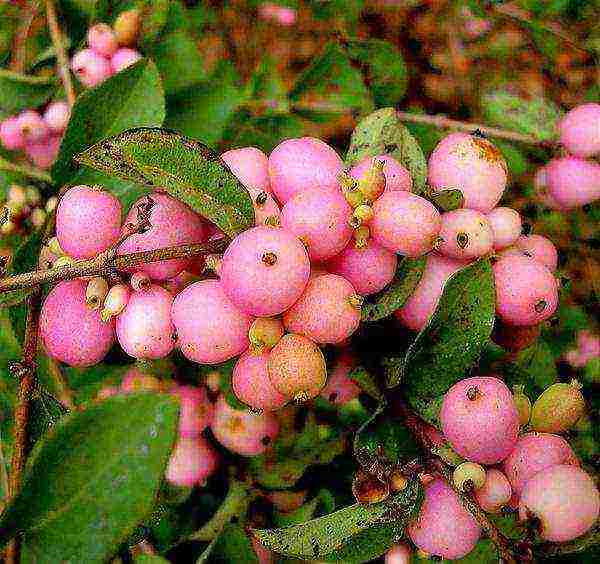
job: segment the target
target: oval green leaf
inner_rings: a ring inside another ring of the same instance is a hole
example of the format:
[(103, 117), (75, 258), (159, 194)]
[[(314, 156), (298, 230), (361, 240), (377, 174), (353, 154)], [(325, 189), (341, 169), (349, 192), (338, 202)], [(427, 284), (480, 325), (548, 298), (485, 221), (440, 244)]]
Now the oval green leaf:
[(37, 107), (42, 105), (48, 101), (56, 93), (58, 82), (56, 77), (44, 77), (30, 76), (17, 73), (8, 70), (0, 69), (0, 110), (3, 114), (8, 115), (15, 114), (23, 110)]

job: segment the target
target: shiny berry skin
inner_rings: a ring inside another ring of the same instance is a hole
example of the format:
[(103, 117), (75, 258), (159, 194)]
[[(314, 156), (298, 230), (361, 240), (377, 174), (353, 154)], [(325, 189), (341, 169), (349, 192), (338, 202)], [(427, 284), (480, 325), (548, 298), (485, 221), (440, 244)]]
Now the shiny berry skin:
[(521, 234), (522, 228), (522, 222), (520, 214), (514, 209), (506, 207), (498, 207), (487, 213), (487, 218), (493, 234), (493, 246), (495, 250), (501, 250), (515, 243)]
[(459, 209), (442, 214), (442, 223), (439, 235), (442, 240), (437, 249), (440, 254), (454, 258), (467, 260), (483, 256), (491, 251), (493, 246), (493, 232), (486, 216), (478, 211), (467, 209)]
[(229, 150), (221, 155), (221, 158), (244, 186), (271, 193), (270, 185), (268, 167), (268, 158), (266, 154), (258, 148), (252, 147), (245, 147), (237, 149)]
[(140, 52), (130, 48), (124, 47), (119, 49), (115, 53), (110, 60), (110, 64), (112, 73), (118, 73), (133, 65), (143, 58)]
[(103, 82), (113, 74), (110, 63), (107, 59), (90, 49), (83, 49), (74, 55), (71, 61), (71, 67), (75, 75), (82, 84), (89, 88), (94, 87)]
[(552, 241), (545, 237), (540, 235), (533, 234), (531, 235), (523, 235), (519, 237), (515, 243), (515, 246), (526, 254), (544, 265), (552, 272), (556, 270), (558, 265), (558, 252)]
[(165, 473), (165, 477), (167, 481), (175, 485), (183, 487), (191, 487), (195, 485), (204, 485), (206, 481), (214, 472), (218, 465), (218, 455), (208, 441), (202, 437), (198, 437), (190, 438), (180, 437), (177, 442), (169, 460)]
[(43, 114), (43, 118), (50, 130), (56, 133), (62, 133), (67, 127), (70, 117), (70, 109), (68, 104), (64, 101), (57, 101), (49, 103)]
[(592, 161), (569, 156), (552, 159), (544, 168), (545, 174), (545, 194), (553, 204), (553, 206), (563, 210), (573, 209), (591, 203), (600, 198), (600, 164)]
[(110, 57), (118, 50), (118, 44), (116, 36), (112, 29), (109, 25), (102, 23), (98, 23), (88, 29), (87, 40), (89, 48), (103, 57)]
[(600, 104), (596, 103), (588, 103), (577, 106), (568, 112), (559, 123), (559, 128), (560, 142), (571, 155), (582, 158), (588, 158), (600, 153)]

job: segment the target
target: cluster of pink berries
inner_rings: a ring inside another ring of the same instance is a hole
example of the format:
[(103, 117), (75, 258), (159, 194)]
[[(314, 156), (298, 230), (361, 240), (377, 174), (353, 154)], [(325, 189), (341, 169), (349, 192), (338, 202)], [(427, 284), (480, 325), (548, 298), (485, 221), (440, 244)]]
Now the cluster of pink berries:
[[(88, 48), (81, 50), (74, 55), (71, 62), (71, 67), (74, 73), (82, 84), (87, 87), (93, 87), (101, 83), (111, 76), (132, 65), (143, 57), (140, 53), (129, 46), (135, 38), (139, 24), (138, 16), (136, 11), (123, 13), (115, 23), (115, 29), (104, 23), (95, 24), (89, 29), (87, 35)], [(122, 16), (136, 13), (127, 20)], [(136, 26), (132, 37), (131, 26)], [(126, 24), (130, 28), (125, 28)]]
[(559, 124), (560, 143), (568, 154), (553, 159), (536, 173), (534, 184), (541, 201), (551, 208), (558, 210), (568, 210), (589, 204), (600, 198), (600, 164), (595, 160), (600, 154), (600, 103), (587, 103), (574, 108), (566, 114)]
[(578, 332), (577, 336), (576, 347), (568, 351), (563, 358), (572, 366), (576, 368), (583, 368), (587, 363), (596, 358), (600, 358), (600, 336), (591, 332), (586, 330), (583, 330)]
[[(567, 431), (583, 414), (585, 404), (577, 386), (570, 384), (556, 384), (547, 389), (536, 401), (533, 410), (520, 389), (513, 395), (501, 379), (493, 376), (467, 378), (454, 385), (444, 397), (440, 414), (443, 435), (432, 429), (432, 442), (435, 448), (451, 447), (455, 458), (454, 487), (469, 493), (485, 512), (496, 513), (505, 507), (517, 511), (521, 520), (536, 518), (539, 523), (539, 532), (544, 541), (565, 542), (581, 536), (593, 526), (600, 512), (600, 495), (592, 478), (579, 467), (579, 461), (567, 441), (558, 434)], [(463, 506), (453, 488), (441, 478), (424, 475), (425, 500), (418, 518), (408, 526), (408, 536), (420, 551), (448, 559), (461, 559), (473, 549), (481, 536), (480, 526)], [(386, 559), (388, 563), (409, 562), (410, 550), (407, 545), (398, 545), (391, 550)], [(519, 435), (519, 428), (528, 424), (531, 430)]]
[(49, 103), (44, 109), (39, 111), (34, 109), (26, 110), (15, 116), (11, 116), (0, 123), (0, 141), (7, 150), (23, 150), (33, 164), (42, 169), (47, 169), (52, 165), (57, 156), (62, 138), (70, 117), (70, 109), (66, 101), (55, 101)]

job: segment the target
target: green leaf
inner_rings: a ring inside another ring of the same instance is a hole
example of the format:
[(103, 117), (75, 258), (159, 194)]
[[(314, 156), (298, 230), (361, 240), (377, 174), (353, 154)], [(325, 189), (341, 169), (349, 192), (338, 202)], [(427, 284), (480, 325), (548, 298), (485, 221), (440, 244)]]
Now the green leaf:
[(151, 511), (176, 434), (178, 415), (177, 404), (170, 396), (147, 394), (117, 396), (89, 406), (84, 410), (66, 416), (34, 449), (26, 467), (22, 488), (0, 518), (0, 546), (4, 546), (16, 533), (23, 532), (23, 562), (52, 563), (68, 561), (92, 563), (103, 563)]
[(142, 10), (141, 26), (139, 44), (144, 52), (151, 46), (163, 41), (166, 37), (161, 37), (159, 42), (159, 36), (166, 25), (168, 20), (171, 0), (138, 0), (137, 7)]
[(462, 192), (457, 189), (449, 189), (438, 192), (432, 192), (431, 194), (427, 194), (427, 198), (442, 212), (447, 212), (462, 208), (464, 204), (464, 198)]
[(158, 72), (154, 64), (146, 58), (129, 68), (115, 75), (98, 86), (90, 89), (78, 96), (66, 131), (61, 146), (57, 160), (52, 169), (52, 176), (55, 182), (60, 185), (75, 181), (77, 170), (73, 157), (91, 145), (130, 128), (146, 126), (158, 126), (162, 124), (165, 115), (164, 104), (164, 96)]
[(507, 383), (511, 385), (520, 384), (525, 386), (525, 393), (533, 397), (537, 396), (546, 388), (557, 381), (559, 376), (552, 351), (544, 339), (539, 338), (534, 344), (519, 352), (511, 365), (507, 366), (505, 372)]
[(169, 560), (157, 555), (142, 554), (138, 554), (133, 560), (134, 564), (169, 564)]
[(363, 321), (377, 321), (390, 315), (405, 304), (416, 288), (422, 277), (426, 263), (426, 257), (410, 258), (407, 257), (399, 260), (396, 272), (393, 281), (381, 292), (374, 296), (371, 300), (363, 305), (361, 314)]
[[(458, 381), (466, 376), (469, 369), (475, 364), (491, 334), (495, 313), (495, 292), (492, 268), (488, 259), (482, 259), (464, 268), (452, 276), (447, 282), (437, 307), (427, 326), (421, 331), (407, 352), (404, 365), (403, 377), (407, 387), (407, 395), (412, 407), (423, 415), (427, 412), (428, 407)], [(391, 382), (395, 385), (399, 382)]]
[(211, 561), (214, 562), (244, 564), (259, 564), (258, 558), (252, 547), (251, 540), (242, 527), (238, 524), (229, 523), (224, 528), (214, 546), (211, 553)]
[(400, 535), (406, 525), (419, 511), (423, 496), (421, 487), (416, 480), (409, 483), (405, 489), (380, 503), (368, 506), (356, 504), (308, 522), (285, 528), (273, 529), (253, 530), (254, 534), (265, 547), (284, 556), (308, 559), (321, 559), (337, 551), (346, 551), (358, 541), (368, 549), (373, 542), (365, 543), (362, 534), (372, 527), (379, 527), (384, 524), (393, 525), (396, 536)]
[(77, 161), (88, 166), (123, 179), (165, 190), (174, 197), (189, 205), (194, 210), (214, 223), (229, 235), (233, 236), (254, 225), (254, 210), (249, 193), (219, 157), (203, 144), (172, 131), (156, 128), (140, 128), (125, 132), (96, 144), (77, 156)]
[(383, 399), (383, 393), (377, 380), (374, 375), (363, 367), (360, 366), (353, 369), (349, 374), (349, 378), (357, 384), (361, 389), (365, 393), (377, 400)]
[(353, 537), (343, 544), (341, 548), (321, 558), (322, 562), (341, 562), (344, 564), (360, 564), (372, 561), (387, 552), (397, 539), (399, 534), (398, 527), (394, 524), (376, 524)]
[(349, 166), (354, 165), (365, 158), (384, 154), (388, 154), (393, 157), (410, 171), (416, 193), (424, 190), (427, 176), (427, 166), (424, 154), (415, 139), (397, 117), (393, 107), (377, 110), (360, 121), (355, 128), (352, 134), (350, 147), (346, 156), (346, 161)]
[(320, 507), (330, 507), (329, 512), (333, 511), (335, 505), (335, 501), (331, 493), (325, 489), (321, 489), (314, 498), (304, 504), (294, 511), (287, 513), (276, 512), (274, 516), (274, 523), (279, 527), (285, 527), (303, 523), (312, 519), (317, 511), (321, 514), (325, 512)]
[(68, 411), (67, 409), (38, 382), (36, 382), (30, 400), (30, 414), (27, 427), (27, 434), (30, 448), (47, 433), (49, 429), (59, 421)]
[(15, 114), (23, 110), (37, 107), (42, 105), (52, 98), (57, 90), (58, 81), (56, 77), (42, 77), (23, 75), (8, 70), (0, 69), (0, 111), (7, 114)]
[(496, 91), (483, 95), (481, 104), (487, 123), (518, 132), (532, 135), (543, 141), (556, 139), (557, 134), (557, 123), (561, 116), (561, 112), (558, 106), (548, 99), (537, 97), (530, 100), (501, 91)]

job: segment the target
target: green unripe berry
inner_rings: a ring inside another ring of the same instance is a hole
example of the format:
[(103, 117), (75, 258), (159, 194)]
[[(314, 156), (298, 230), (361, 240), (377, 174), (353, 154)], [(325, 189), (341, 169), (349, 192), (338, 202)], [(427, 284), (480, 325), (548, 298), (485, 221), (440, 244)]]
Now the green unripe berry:
[(519, 414), (519, 422), (521, 426), (525, 425), (529, 422), (531, 415), (531, 411), (532, 407), (530, 399), (525, 395), (524, 390), (524, 386), (520, 385), (514, 385), (513, 388), (513, 396), (516, 407)]
[(455, 486), (461, 491), (466, 492), (481, 488), (485, 484), (486, 474), (485, 470), (481, 465), (470, 462), (464, 462), (456, 467), (453, 473), (453, 481)]
[(585, 412), (585, 400), (580, 390), (580, 384), (574, 379), (571, 383), (556, 383), (545, 390), (537, 399), (533, 405), (530, 424), (532, 429), (539, 432), (556, 433), (562, 433), (572, 428)]

